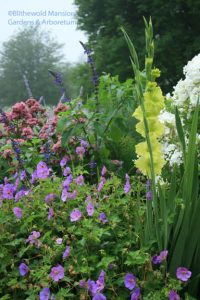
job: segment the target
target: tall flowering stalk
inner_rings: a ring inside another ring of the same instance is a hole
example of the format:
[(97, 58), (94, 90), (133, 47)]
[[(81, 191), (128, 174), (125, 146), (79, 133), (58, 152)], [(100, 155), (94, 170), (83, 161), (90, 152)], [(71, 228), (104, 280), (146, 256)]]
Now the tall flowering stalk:
[[(158, 119), (158, 116), (161, 110), (164, 106), (164, 100), (161, 89), (156, 84), (155, 80), (159, 75), (159, 71), (156, 69), (152, 69), (154, 54), (153, 29), (151, 19), (148, 23), (144, 18), (145, 24), (146, 46), (145, 73), (146, 81), (142, 80), (141, 72), (137, 55), (135, 48), (126, 32), (122, 29), (130, 51), (131, 57), (131, 61), (135, 76), (136, 85), (135, 86), (137, 99), (139, 106), (133, 115), (138, 119), (137, 130), (143, 137), (145, 140), (136, 146), (136, 151), (138, 155), (138, 159), (136, 162), (136, 166), (151, 179), (152, 183), (153, 199), (153, 205), (151, 201), (147, 201), (147, 222), (145, 238), (146, 242), (147, 242), (156, 236), (159, 248), (162, 249), (162, 241), (158, 223), (159, 217), (158, 199), (156, 189), (156, 175), (160, 174), (163, 166), (165, 162), (162, 156), (161, 149), (158, 139), (163, 134), (163, 128)], [(155, 235), (154, 232), (154, 227), (155, 229)]]
[(91, 50), (87, 48), (85, 44), (84, 43), (80, 41), (80, 43), (85, 51), (86, 56), (87, 54), (88, 59), (88, 63), (90, 66), (92, 73), (92, 80), (94, 85), (95, 99), (96, 106), (95, 113), (97, 114), (96, 119), (96, 126), (94, 126), (95, 130), (96, 150), (97, 149), (98, 151), (99, 145), (98, 136), (96, 127), (98, 127), (98, 123), (99, 105), (98, 89), (99, 83), (99, 78), (97, 74), (96, 68), (94, 62), (91, 52)]
[(151, 159), (150, 152), (148, 146), (147, 138), (145, 129), (144, 122), (143, 112), (141, 106), (136, 109), (133, 116), (140, 121), (136, 126), (137, 132), (141, 134), (145, 139), (145, 141), (140, 143), (136, 146), (136, 151), (139, 157), (136, 162), (136, 167), (142, 171), (146, 175), (150, 178), (154, 176), (151, 171), (151, 163), (153, 163), (154, 171), (155, 175), (160, 175), (162, 168), (165, 163), (162, 152), (161, 145), (158, 140), (162, 135), (164, 131), (164, 127), (163, 126), (158, 119), (159, 113), (164, 107), (164, 98), (160, 89), (155, 82), (148, 82), (146, 89), (146, 91), (143, 95), (144, 99), (144, 108), (147, 122), (148, 126), (148, 138), (151, 145), (152, 151), (152, 162)]
[[(189, 141), (187, 147), (184, 146), (184, 137), (185, 133), (177, 108), (175, 117), (176, 119), (176, 128), (180, 142), (183, 144), (183, 149), (184, 158), (181, 172), (182, 180), (177, 180), (176, 168), (172, 171), (171, 182), (168, 189), (157, 184), (155, 179), (157, 174), (160, 174), (163, 166), (165, 162), (161, 154), (159, 139), (163, 132), (163, 128), (158, 121), (158, 115), (163, 108), (163, 98), (162, 93), (155, 81), (159, 74), (157, 69), (152, 69), (154, 49), (153, 39), (152, 38), (153, 34), (151, 20), (148, 25), (145, 19), (146, 45), (147, 55), (145, 61), (145, 72), (141, 74), (137, 55), (135, 49), (130, 39), (123, 29), (125, 38), (128, 44), (131, 55), (131, 62), (135, 74), (136, 92), (139, 108), (135, 111), (134, 116), (140, 121), (137, 126), (138, 132), (142, 135), (145, 140), (136, 147), (139, 157), (136, 164), (141, 170), (145, 174), (151, 179), (153, 196), (151, 201), (147, 201), (147, 218), (144, 243), (148, 243), (155, 239), (159, 248), (168, 249), (170, 254), (167, 261), (167, 266), (170, 273), (175, 276), (176, 269), (184, 265), (192, 271), (193, 277), (190, 284), (190, 290), (192, 295), (199, 295), (199, 288), (200, 282), (199, 278), (200, 270), (199, 271), (200, 259), (199, 253), (200, 245), (200, 237), (198, 216), (200, 208), (197, 148), (197, 132), (198, 126), (199, 104), (198, 100), (192, 119), (192, 122), (189, 135)], [(182, 205), (177, 203), (177, 199), (180, 199)]]
[(23, 170), (24, 170), (24, 165), (23, 161), (21, 157), (21, 149), (19, 147), (19, 143), (12, 139), (11, 138), (11, 142), (12, 148), (15, 154), (17, 160), (19, 164), (20, 169)]
[(52, 75), (54, 79), (54, 83), (58, 86), (60, 87), (61, 97), (59, 100), (59, 102), (63, 103), (68, 102), (72, 101), (71, 100), (71, 98), (67, 97), (66, 96), (66, 89), (63, 82), (63, 77), (61, 73), (53, 71), (49, 69), (48, 71), (50, 75)]
[(92, 80), (94, 85), (95, 91), (96, 108), (96, 112), (98, 112), (99, 101), (98, 98), (98, 92), (99, 78), (97, 74), (96, 68), (94, 62), (91, 52), (91, 50), (87, 48), (85, 44), (82, 42), (80, 42), (80, 43), (85, 51), (86, 56), (87, 54), (88, 59), (88, 63), (90, 66), (92, 73)]

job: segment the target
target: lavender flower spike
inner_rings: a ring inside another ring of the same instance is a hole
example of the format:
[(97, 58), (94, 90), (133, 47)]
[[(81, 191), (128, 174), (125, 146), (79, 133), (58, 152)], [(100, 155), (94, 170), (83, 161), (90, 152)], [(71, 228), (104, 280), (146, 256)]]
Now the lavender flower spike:
[(80, 41), (80, 43), (85, 51), (86, 55), (87, 53), (88, 58), (88, 62), (90, 66), (92, 73), (92, 80), (94, 84), (95, 90), (95, 99), (97, 103), (97, 113), (98, 111), (98, 92), (99, 78), (96, 71), (95, 64), (94, 66), (94, 61), (91, 54), (91, 50), (88, 49), (84, 43)]

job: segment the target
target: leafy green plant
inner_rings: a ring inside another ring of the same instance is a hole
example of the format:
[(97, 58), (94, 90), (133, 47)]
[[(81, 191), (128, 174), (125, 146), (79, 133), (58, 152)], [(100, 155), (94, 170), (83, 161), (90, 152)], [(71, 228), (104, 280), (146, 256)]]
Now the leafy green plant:
[(94, 97), (89, 98), (86, 103), (83, 103), (81, 98), (73, 100), (70, 104), (70, 110), (62, 113), (57, 128), (57, 132), (62, 135), (62, 141), (64, 146), (68, 145), (71, 138), (74, 137), (78, 140), (82, 139), (87, 140), (93, 150), (90, 157), (94, 156), (98, 164), (101, 165), (106, 162), (107, 165), (111, 165), (110, 160), (118, 160), (123, 162), (123, 173), (131, 170), (130, 161), (135, 158), (134, 151), (135, 142), (139, 139), (139, 135), (134, 130), (136, 121), (131, 115), (137, 104), (132, 101), (134, 90), (133, 81), (130, 79), (123, 83), (120, 83), (118, 77), (112, 77), (106, 74), (100, 77), (98, 91), (99, 91), (98, 96), (98, 112), (96, 112)]
[[(197, 150), (196, 140), (198, 124), (198, 115), (199, 107), (198, 103), (192, 120), (192, 124), (190, 132), (189, 142), (186, 146), (184, 132), (177, 108), (176, 111), (176, 126), (183, 152), (184, 161), (183, 166), (183, 171), (179, 172), (182, 176), (178, 184), (176, 184), (177, 171), (175, 167), (172, 176), (172, 180), (168, 188), (156, 183), (156, 178), (154, 153), (155, 149), (150, 136), (151, 128), (151, 124), (148, 119), (148, 107), (145, 107), (145, 92), (148, 91), (148, 82), (154, 81), (152, 65), (154, 52), (152, 24), (151, 19), (148, 25), (145, 19), (146, 33), (146, 47), (147, 53), (145, 63), (145, 79), (146, 84), (143, 84), (136, 51), (131, 41), (125, 31), (123, 30), (126, 40), (128, 44), (131, 56), (131, 61), (135, 75), (137, 96), (143, 116), (144, 131), (147, 144), (147, 149), (150, 160), (146, 170), (144, 168), (143, 172), (149, 169), (148, 176), (152, 179), (153, 199), (152, 203), (147, 203), (146, 230), (146, 234), (145, 243), (149, 243), (153, 240), (157, 245), (158, 249), (169, 249), (170, 254), (170, 258), (168, 262), (168, 268), (173, 276), (178, 268), (183, 265), (189, 268), (192, 272), (194, 276), (190, 287), (190, 293), (195, 296), (199, 296), (199, 271), (199, 240), (198, 219), (197, 215), (199, 210), (199, 188), (198, 173)], [(140, 153), (143, 160), (145, 158), (146, 153)]]
[[(170, 169), (163, 159), (161, 149), (163, 128), (157, 118), (164, 105), (164, 97), (155, 80), (160, 74), (158, 69), (153, 68), (154, 48), (152, 23), (145, 20), (146, 47), (145, 68), (141, 70), (134, 46), (126, 32), (122, 29), (131, 54), (131, 64), (136, 78), (120, 83), (118, 78), (105, 74), (100, 78), (98, 88), (95, 76), (95, 94), (85, 102), (80, 97), (65, 104), (61, 103), (54, 110), (55, 115), (51, 124), (38, 121), (37, 126), (31, 136), (25, 138), (18, 144), (17, 138), (23, 137), (24, 123), (27, 119), (18, 117), (23, 108), (30, 120), (34, 123), (35, 111), (32, 117), (24, 103), (18, 103), (9, 118), (18, 118), (13, 127), (7, 116), (1, 109), (1, 117), (4, 127), (2, 151), (4, 156), (9, 150), (15, 152), (9, 158), (7, 166), (1, 156), (3, 171), (0, 187), (0, 256), (2, 260), (0, 268), (0, 299), (37, 299), (44, 300), (44, 296), (49, 299), (99, 299), (147, 299), (154, 300), (199, 298), (200, 273), (199, 266), (200, 236), (198, 228), (199, 194), (197, 145), (196, 140), (198, 125), (199, 105), (195, 108), (188, 142), (186, 138), (179, 110), (175, 106), (176, 128), (183, 153), (183, 164)], [(34, 99), (28, 99), (39, 111), (43, 110)], [(61, 88), (60, 75), (51, 71)], [(46, 146), (52, 146), (50, 152), (43, 148), (44, 140)], [(107, 168), (112, 163), (119, 166), (112, 170)], [(92, 175), (89, 165), (97, 165)], [(121, 175), (126, 171), (125, 180)], [(135, 164), (130, 163), (135, 158)], [(11, 141), (6, 143), (8, 137)]]
[[(168, 294), (171, 289), (182, 290), (180, 281), (170, 279), (165, 269), (165, 262), (157, 267), (152, 264), (149, 248), (140, 246), (140, 237), (137, 228), (144, 225), (145, 202), (143, 198), (142, 186), (139, 193), (134, 187), (128, 193), (124, 193), (124, 186), (119, 178), (107, 172), (103, 188), (99, 190), (99, 185), (81, 184), (77, 183), (80, 172), (85, 176), (84, 170), (80, 166), (75, 168), (73, 174), (74, 178), (69, 187), (69, 191), (77, 190), (76, 198), (64, 201), (62, 194), (65, 179), (54, 176), (44, 179), (39, 179), (38, 183), (33, 186), (31, 191), (17, 203), (8, 199), (4, 199), (0, 213), (0, 252), (2, 262), (0, 269), (1, 280), (0, 285), (0, 299), (37, 299), (38, 295), (44, 287), (50, 288), (51, 295), (57, 299), (91, 299), (87, 289), (83, 289), (79, 285), (80, 280), (96, 279), (102, 269), (106, 273), (104, 293), (108, 299), (129, 299), (131, 293), (124, 286), (124, 276), (132, 271), (137, 279), (137, 286), (141, 287), (141, 292), (145, 299), (153, 299), (152, 288), (157, 295), (159, 299), (167, 299)], [(53, 267), (58, 265), (64, 267), (64, 277), (56, 283), (50, 275)], [(28, 267), (28, 271), (24, 276), (19, 267), (23, 262)], [(78, 210), (82, 214), (74, 221), (72, 217), (73, 210)], [(131, 179), (131, 183), (140, 185), (140, 176)], [(88, 205), (92, 203), (94, 209), (91, 215)], [(13, 208), (21, 209), (21, 215), (17, 214)], [(135, 200), (138, 193), (139, 199)], [(50, 215), (50, 209), (54, 212)], [(63, 256), (67, 248), (66, 256)], [(54, 194), (53, 198), (48, 196)]]

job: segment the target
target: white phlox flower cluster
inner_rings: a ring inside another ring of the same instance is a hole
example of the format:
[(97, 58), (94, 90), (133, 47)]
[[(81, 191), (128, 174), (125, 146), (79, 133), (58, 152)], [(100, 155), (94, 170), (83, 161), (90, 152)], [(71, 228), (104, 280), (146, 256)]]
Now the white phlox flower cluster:
[(172, 98), (174, 101), (174, 105), (181, 108), (185, 109), (190, 110), (196, 106), (198, 99), (200, 96), (200, 54), (198, 54), (190, 61), (187, 64), (183, 69), (183, 74), (185, 75), (185, 79), (183, 80), (181, 79), (174, 88), (174, 90), (172, 94)]
[[(183, 159), (182, 156), (182, 152), (176, 129), (175, 120), (174, 107), (177, 106), (184, 129), (185, 136), (187, 145), (188, 140), (189, 132), (188, 134), (189, 129), (187, 125), (191, 123), (192, 118), (194, 109), (197, 104), (198, 98), (200, 102), (200, 54), (198, 54), (190, 61), (187, 64), (183, 69), (183, 74), (185, 75), (185, 79), (181, 79), (174, 88), (172, 94), (167, 94), (165, 99), (171, 100), (171, 110), (166, 108), (162, 111), (159, 117), (160, 121), (164, 126), (165, 129), (163, 138), (162, 139), (163, 147), (163, 151), (165, 158), (169, 163), (171, 167), (175, 164), (180, 165)], [(200, 136), (198, 133), (197, 138), (197, 144), (200, 144)]]

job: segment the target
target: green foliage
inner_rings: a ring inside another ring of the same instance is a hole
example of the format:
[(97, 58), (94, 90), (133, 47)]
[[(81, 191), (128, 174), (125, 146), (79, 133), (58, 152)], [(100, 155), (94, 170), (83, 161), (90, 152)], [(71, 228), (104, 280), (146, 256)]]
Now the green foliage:
[(184, 133), (180, 117), (177, 107), (176, 110), (176, 126), (179, 138), (181, 143), (183, 153), (184, 161), (186, 158), (186, 145), (185, 140)]
[[(70, 102), (70, 110), (62, 114), (57, 127), (57, 132), (62, 134), (63, 145), (67, 145), (71, 137), (81, 137), (89, 142), (91, 147), (94, 144), (97, 148), (96, 154), (94, 150), (93, 153), (99, 165), (105, 162), (110, 165), (110, 160), (118, 160), (122, 162), (123, 166), (123, 172), (129, 172), (133, 167), (129, 164), (135, 157), (135, 144), (139, 138), (138, 135), (134, 129), (136, 121), (131, 116), (133, 111), (137, 105), (135, 101), (133, 81), (129, 79), (125, 83), (120, 83), (118, 76), (112, 77), (109, 75), (102, 75), (100, 79), (98, 101), (98, 112), (94, 113), (96, 104), (93, 95), (85, 102), (79, 98)], [(85, 121), (80, 122), (80, 118)]]
[[(176, 181), (177, 172), (175, 167), (172, 174), (172, 178), (170, 190), (168, 193), (165, 185), (162, 186), (156, 183), (153, 155), (153, 145), (149, 137), (149, 126), (146, 120), (148, 112), (144, 104), (143, 87), (140, 77), (139, 65), (137, 55), (135, 48), (126, 32), (123, 30), (131, 55), (131, 60), (136, 82), (136, 91), (143, 115), (145, 134), (148, 146), (147, 150), (150, 154), (151, 159), (150, 164), (153, 194), (153, 203), (147, 204), (146, 231), (146, 242), (150, 242), (151, 240), (156, 238), (158, 249), (169, 249), (171, 253), (168, 265), (171, 274), (175, 276), (177, 268), (184, 265), (192, 271), (194, 277), (190, 287), (190, 294), (194, 296), (199, 296), (199, 266), (199, 255), (197, 254), (200, 248), (199, 244), (198, 223), (197, 213), (200, 209), (199, 204), (199, 189), (198, 172), (197, 149), (197, 136), (198, 120), (199, 104), (198, 102), (192, 120), (188, 144), (186, 149), (185, 136), (178, 110), (176, 107), (176, 127), (182, 148), (184, 160), (183, 169), (183, 175), (180, 171), (181, 176), (180, 181)], [(146, 62), (149, 58), (150, 66), (146, 65), (146, 76), (147, 80), (152, 81), (151, 73), (151, 66), (153, 62), (153, 52), (152, 27), (151, 20), (148, 25), (145, 19), (146, 45)], [(195, 236), (190, 236), (192, 232)], [(145, 156), (145, 152), (141, 155)], [(180, 203), (178, 200), (180, 197)]]
[(68, 89), (68, 93), (71, 98), (74, 99), (80, 96), (85, 100), (89, 98), (93, 91), (93, 84), (91, 80), (91, 74), (89, 69), (89, 65), (85, 63), (79, 63), (75, 65), (70, 65), (70, 67), (62, 69), (62, 73), (64, 73), (63, 80), (67, 83)]
[[(177, 217), (177, 223), (174, 224), (174, 233), (173, 238), (171, 242), (171, 246), (173, 250), (169, 266), (172, 273), (174, 273), (176, 268), (180, 265), (184, 263), (187, 267), (193, 270), (194, 280), (191, 284), (191, 291), (192, 295), (196, 295), (199, 291), (199, 270), (197, 266), (199, 265), (199, 257), (197, 254), (200, 246), (199, 244), (200, 238), (199, 234), (197, 213), (200, 208), (199, 185), (197, 155), (197, 149), (196, 140), (198, 121), (199, 106), (197, 104), (193, 118), (192, 123), (189, 140), (188, 148), (186, 154), (184, 165), (184, 172), (179, 192), (181, 196), (183, 203), (182, 209), (178, 212)], [(191, 232), (193, 235), (191, 238)]]
[[(155, 80), (159, 75), (159, 71), (153, 68), (154, 48), (152, 23), (144, 19), (146, 40), (145, 70), (141, 71), (140, 64), (135, 47), (127, 33), (123, 30), (130, 52), (135, 79), (120, 83), (118, 76), (104, 75), (100, 77), (99, 94), (73, 100), (64, 105), (60, 103), (55, 110), (54, 120), (46, 138), (40, 136), (45, 119), (45, 112), (31, 99), (32, 103), (37, 106), (38, 112), (43, 112), (29, 139), (20, 133), (27, 125), (24, 118), (12, 113), (14, 127), (10, 126), (5, 114), (1, 113), (4, 124), (1, 134), (1, 153), (0, 218), (0, 299), (38, 299), (38, 295), (44, 287), (49, 287), (53, 298), (60, 300), (77, 298), (87, 300), (93, 297), (87, 287), (82, 289), (79, 285), (80, 280), (96, 280), (103, 269), (106, 275), (103, 291), (107, 299), (130, 300), (130, 295), (136, 289), (129, 290), (124, 287), (124, 276), (129, 273), (136, 275), (136, 287), (140, 287), (142, 299), (159, 300), (169, 299), (169, 291), (177, 291), (182, 299), (199, 299), (200, 238), (198, 216), (200, 208), (197, 147), (196, 140), (199, 116), (199, 102), (196, 108), (192, 120), (188, 143), (178, 108), (172, 108), (176, 115), (176, 127), (184, 155), (183, 165), (172, 170), (166, 166), (160, 178), (155, 177), (154, 158), (157, 153), (149, 134), (158, 133), (151, 130), (148, 121), (149, 107), (145, 105), (144, 95), (155, 89)], [(138, 169), (136, 176), (132, 162), (135, 157), (135, 147), (141, 139), (135, 132), (135, 119), (131, 117), (134, 110), (142, 115), (140, 132), (147, 142), (147, 147), (137, 154), (142, 158), (150, 153), (149, 167), (151, 182)], [(174, 278), (178, 267), (187, 267), (192, 273), (191, 279), (186, 284)], [(59, 264), (64, 267), (64, 277), (56, 283), (50, 276), (51, 269)], [(19, 149), (13, 153), (8, 152), (14, 149), (8, 139), (22, 138), (26, 139), (19, 143)], [(19, 169), (19, 153), (27, 173), (24, 179)], [(21, 263), (27, 263), (29, 270), (27, 274), (20, 274), (19, 267)], [(99, 163), (93, 175), (89, 172), (89, 163), (95, 161)], [(71, 214), (75, 208), (79, 210), (80, 218), (73, 221)], [(39, 231), (39, 235), (31, 244), (29, 235), (34, 231)], [(109, 172), (106, 168), (100, 169), (100, 165), (111, 166), (111, 162), (118, 166)], [(50, 152), (43, 153), (44, 141), (49, 143)], [(135, 174), (130, 178), (126, 173), (126, 182), (119, 177), (124, 172)], [(67, 257), (63, 257), (66, 246), (71, 247)], [(72, 167), (66, 171), (72, 173), (68, 178), (64, 171), (65, 166)], [(22, 210), (22, 216), (17, 216), (14, 207)], [(18, 200), (15, 194), (20, 190), (24, 195)], [(46, 158), (49, 165), (36, 165)], [(161, 92), (152, 94), (159, 102)], [(45, 199), (48, 194), (55, 194), (52, 200)], [(64, 156), (66, 160), (63, 167), (59, 159)], [(15, 197), (7, 193), (11, 186)], [(33, 183), (29, 178), (33, 175), (37, 177)], [(92, 204), (94, 211), (88, 210), (88, 204)], [(80, 182), (80, 175), (84, 176), (84, 182)], [(82, 146), (82, 156), (77, 150)], [(152, 199), (146, 195), (152, 192)], [(45, 178), (41, 179), (40, 171)], [(63, 193), (67, 193), (66, 200)]]
[[(56, 177), (40, 180), (38, 185), (32, 187), (32, 192), (17, 203), (10, 200), (5, 200), (0, 211), (0, 255), (1, 259), (0, 274), (1, 278), (0, 287), (0, 299), (36, 299), (38, 294), (43, 288), (48, 286), (56, 299), (75, 299), (83, 297), (90, 299), (87, 292), (79, 287), (79, 280), (86, 280), (90, 278), (96, 280), (101, 269), (106, 272), (106, 282), (105, 292), (107, 299), (128, 299), (130, 293), (124, 286), (123, 280), (126, 273), (133, 272), (137, 278), (137, 285), (141, 286), (144, 298), (149, 299), (153, 287), (155, 293), (161, 297), (165, 294), (166, 300), (170, 288), (181, 289), (180, 283), (176, 280), (171, 284), (167, 274), (163, 273), (164, 265), (159, 268), (153, 268), (149, 248), (141, 248), (137, 233), (138, 221), (142, 226), (144, 216), (143, 211), (144, 203), (140, 194), (140, 205), (134, 200), (136, 195), (135, 191), (125, 194), (123, 190), (123, 183), (112, 174), (107, 174), (107, 181), (101, 192), (97, 192), (97, 186), (88, 184), (79, 187), (74, 180), (70, 186), (71, 190), (77, 189), (77, 196), (75, 200), (61, 201), (61, 192), (63, 179)], [(49, 276), (52, 267), (59, 264), (64, 267), (65, 277), (56, 284)], [(33, 230), (40, 232), (39, 247), (35, 244), (31, 245), (27, 240)], [(87, 204), (85, 200), (87, 196), (91, 196), (91, 201), (95, 208), (93, 216), (88, 216), (86, 209)], [(77, 207), (82, 213), (81, 219), (76, 222), (70, 222), (70, 214)], [(19, 274), (19, 265), (23, 262), (29, 266), (29, 273), (24, 277)], [(17, 219), (12, 213), (15, 206), (22, 208), (23, 215), (21, 219)], [(51, 204), (45, 203), (45, 197), (50, 193), (54, 193), (56, 198)], [(100, 212), (105, 212), (107, 221), (105, 224), (101, 223), (99, 216)], [(70, 247), (70, 255), (66, 258), (61, 257), (67, 245)], [(47, 219), (49, 207), (53, 208), (54, 214), (50, 220)], [(74, 179), (83, 170), (79, 167), (74, 170)], [(61, 245), (56, 242), (57, 238), (62, 238)], [(139, 211), (140, 219), (136, 219)], [(133, 181), (137, 181), (136, 176)]]

